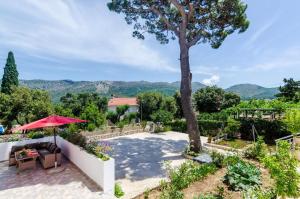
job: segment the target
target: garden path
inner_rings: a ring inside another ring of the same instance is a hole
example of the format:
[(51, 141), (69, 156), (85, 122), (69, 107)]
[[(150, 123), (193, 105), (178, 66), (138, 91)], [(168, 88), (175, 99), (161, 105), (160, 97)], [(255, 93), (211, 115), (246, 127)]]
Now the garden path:
[[(150, 189), (158, 186), (160, 181), (167, 177), (163, 168), (163, 163), (166, 161), (171, 161), (171, 165), (174, 166), (180, 165), (185, 160), (182, 156), (182, 152), (183, 152), (188, 143), (188, 135), (183, 133), (174, 132), (156, 133), (142, 133), (118, 137), (105, 140), (109, 142), (113, 149), (113, 153), (111, 155), (115, 158), (116, 166), (116, 179), (118, 183), (120, 183), (125, 193), (124, 199), (131, 198), (142, 193), (147, 189)], [(207, 138), (201, 136), (202, 142), (207, 142)]]

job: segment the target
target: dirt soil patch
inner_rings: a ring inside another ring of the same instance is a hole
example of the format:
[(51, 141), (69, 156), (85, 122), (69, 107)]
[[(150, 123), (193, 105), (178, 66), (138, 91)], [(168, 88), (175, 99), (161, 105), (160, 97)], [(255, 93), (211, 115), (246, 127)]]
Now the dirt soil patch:
[[(201, 194), (211, 193), (213, 194), (217, 194), (220, 189), (224, 189), (224, 198), (227, 199), (242, 199), (242, 194), (243, 194), (240, 190), (240, 192), (229, 190), (227, 186), (223, 183), (223, 177), (225, 176), (226, 172), (226, 168), (222, 168), (215, 173), (205, 178), (201, 181), (198, 181), (192, 184), (187, 188), (183, 190), (184, 196), (185, 199), (193, 199)], [(258, 162), (252, 161), (248, 161), (254, 164), (259, 168), (260, 168), (262, 175), (262, 188), (266, 188), (272, 186), (273, 182), (270, 177), (270, 175), (267, 169), (263, 168)], [(147, 195), (149, 199), (159, 199), (160, 193), (161, 193), (159, 189), (160, 188), (156, 188), (152, 190), (149, 190)], [(144, 194), (141, 195), (134, 198), (135, 199), (142, 199), (146, 198)]]
[[(187, 188), (183, 190), (185, 197), (183, 198), (188, 199), (192, 199), (197, 196), (201, 194), (210, 193), (217, 194), (219, 190), (220, 189), (224, 189), (224, 198), (227, 199), (243, 199), (242, 194), (243, 194), (240, 190), (239, 192), (230, 190), (228, 188), (223, 182), (223, 177), (225, 176), (226, 172), (226, 168), (222, 168), (222, 169), (218, 171), (213, 175), (211, 175), (204, 179), (203, 181), (199, 181), (194, 183)], [(270, 177), (270, 175), (267, 169), (263, 168), (259, 163), (253, 161), (249, 161), (254, 164), (259, 168), (260, 168), (262, 175), (262, 187), (265, 188), (270, 187), (273, 183)]]
[(236, 149), (242, 149), (251, 144), (253, 144), (249, 141), (248, 141), (240, 139), (234, 139), (230, 140), (222, 140), (214, 144), (230, 147)]

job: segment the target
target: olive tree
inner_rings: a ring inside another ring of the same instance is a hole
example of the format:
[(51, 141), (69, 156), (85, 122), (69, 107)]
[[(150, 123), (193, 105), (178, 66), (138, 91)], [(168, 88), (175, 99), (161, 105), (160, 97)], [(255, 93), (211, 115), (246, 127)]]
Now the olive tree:
[(235, 31), (243, 32), (248, 28), (249, 24), (245, 13), (247, 6), (240, 0), (110, 0), (107, 7), (112, 11), (124, 14), (126, 22), (134, 25), (133, 36), (141, 39), (145, 38), (145, 33), (155, 34), (157, 40), (162, 44), (167, 44), (171, 38), (173, 40), (177, 39), (179, 44), (180, 52), (181, 84), (180, 90), (183, 112), (187, 122), (187, 130), (190, 140), (190, 146), (192, 150), (197, 152), (201, 150), (201, 145), (200, 134), (195, 115), (193, 111), (191, 99), (192, 90), (191, 88), (192, 74), (190, 69), (189, 56), (189, 51), (192, 46), (202, 43), (208, 43), (214, 48), (218, 48), (222, 43), (226, 37)]

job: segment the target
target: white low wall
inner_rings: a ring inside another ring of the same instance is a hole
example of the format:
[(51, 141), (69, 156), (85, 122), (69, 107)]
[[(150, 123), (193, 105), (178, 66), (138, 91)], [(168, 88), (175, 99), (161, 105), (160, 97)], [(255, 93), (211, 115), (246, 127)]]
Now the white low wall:
[[(103, 189), (103, 192), (107, 194), (114, 194), (115, 176), (115, 161), (112, 157), (108, 161), (104, 161), (91, 154), (88, 153), (84, 150), (78, 146), (71, 143), (57, 135), (57, 144), (61, 149), (63, 154), (90, 178)], [(53, 136), (48, 136), (50, 137), (46, 137), (38, 139), (34, 139), (12, 142), (0, 143), (0, 161), (7, 161), (9, 158), (9, 154), (11, 150), (12, 146), (21, 145), (40, 142), (54, 142)]]
[(0, 161), (8, 161), (9, 157), (9, 154), (11, 150), (12, 146), (24, 145), (39, 142), (54, 142), (54, 140), (53, 136), (48, 136), (50, 137), (46, 137), (37, 139), (32, 139), (19, 141), (9, 142), (0, 143)]
[(104, 193), (114, 194), (115, 176), (115, 162), (113, 158), (111, 158), (107, 161), (104, 161), (91, 154), (88, 153), (84, 150), (78, 146), (71, 143), (58, 136), (57, 137), (57, 144), (61, 149), (63, 154), (80, 169), (96, 183), (102, 188)]

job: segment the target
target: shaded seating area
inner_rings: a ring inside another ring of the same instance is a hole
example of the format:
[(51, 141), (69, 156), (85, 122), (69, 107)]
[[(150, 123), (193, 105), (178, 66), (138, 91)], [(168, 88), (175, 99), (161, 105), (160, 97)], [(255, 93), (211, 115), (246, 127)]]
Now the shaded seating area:
[[(61, 165), (61, 149), (54, 144), (55, 143), (47, 142), (38, 142), (40, 143), (35, 143), (18, 146), (13, 146), (9, 155), (9, 166), (17, 165), (18, 161), (17, 154), (19, 155), (20, 152), (23, 152), (25, 157), (28, 156), (27, 158), (23, 158), (23, 161), (34, 161), (34, 165), (35, 163), (35, 159), (39, 160), (41, 164), (44, 169), (50, 168), (55, 166), (55, 162), (56, 160), (58, 165)], [(27, 151), (33, 151), (31, 150), (36, 150), (38, 154), (37, 157), (34, 154), (31, 158), (31, 155), (25, 154), (29, 152)]]

